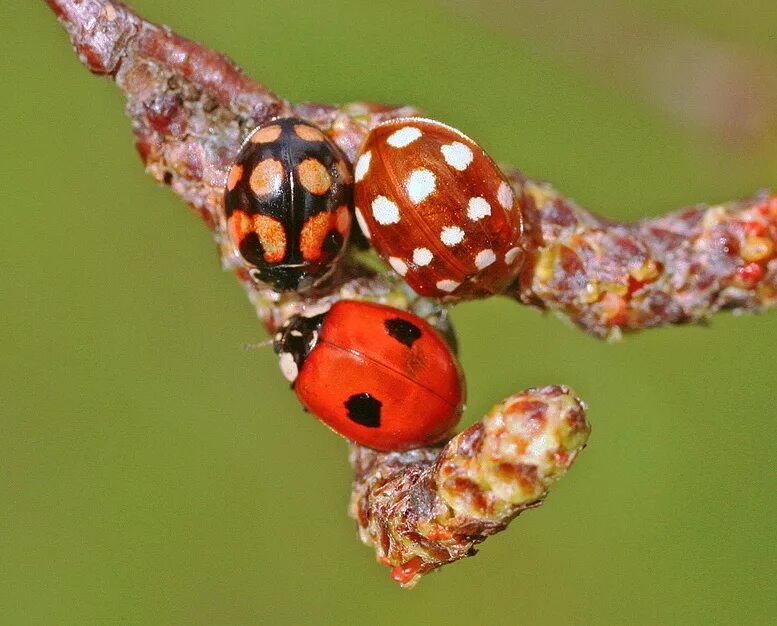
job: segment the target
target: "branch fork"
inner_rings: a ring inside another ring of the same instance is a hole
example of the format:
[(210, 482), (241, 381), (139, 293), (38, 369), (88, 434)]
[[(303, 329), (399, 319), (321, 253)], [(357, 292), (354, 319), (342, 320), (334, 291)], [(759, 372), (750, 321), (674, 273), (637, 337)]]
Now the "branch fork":
[[(339, 106), (314, 103), (290, 104), (247, 76), (225, 56), (142, 19), (120, 2), (109, 0), (46, 0), (67, 31), (82, 63), (92, 72), (110, 77), (125, 95), (138, 151), (149, 174), (181, 197), (213, 232), (224, 267), (236, 273), (269, 333), (294, 313), (343, 298), (372, 300), (414, 311), (428, 318), (445, 318), (441, 306), (413, 295), (394, 274), (367, 261), (358, 241), (352, 242), (331, 283), (312, 295), (280, 294), (257, 288), (225, 243), (222, 201), (227, 170), (249, 130), (275, 117), (295, 115), (323, 128), (352, 163), (365, 134), (375, 125), (388, 119), (422, 114), (416, 107), (355, 103)], [(527, 262), (511, 295), (517, 302), (555, 312), (594, 337), (614, 339), (625, 332), (671, 324), (702, 322), (718, 310), (761, 312), (777, 305), (777, 196), (763, 192), (745, 200), (714, 206), (694, 206), (662, 217), (623, 224), (595, 216), (544, 183), (511, 168), (504, 171), (525, 208)], [(379, 561), (391, 567), (391, 577), (403, 586), (413, 586), (425, 573), (474, 553), (477, 545), (525, 510), (541, 504), (553, 482), (565, 473), (584, 447), (590, 430), (583, 402), (561, 385), (523, 391), (500, 402), (481, 420), (441, 446), (385, 454), (352, 444), (350, 458), (354, 471), (350, 512), (356, 521), (362, 541), (374, 547)]]

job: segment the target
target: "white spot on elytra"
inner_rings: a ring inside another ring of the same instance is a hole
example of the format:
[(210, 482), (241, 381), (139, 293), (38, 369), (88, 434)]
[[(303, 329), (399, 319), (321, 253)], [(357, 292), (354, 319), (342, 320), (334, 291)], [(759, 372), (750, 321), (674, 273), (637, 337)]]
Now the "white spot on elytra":
[(435, 191), (436, 185), (436, 179), (434, 174), (430, 171), (426, 169), (419, 169), (412, 172), (405, 182), (405, 189), (410, 199), (414, 204), (418, 204)]
[(460, 243), (464, 238), (465, 234), (463, 230), (456, 226), (447, 226), (442, 229), (440, 236), (441, 241), (447, 246), (451, 247)]
[(468, 203), (467, 214), (470, 220), (477, 221), (487, 216), (491, 216), (491, 206), (483, 197), (472, 197)]
[(405, 276), (407, 272), (408, 268), (407, 264), (403, 260), (396, 257), (389, 257), (388, 261), (392, 268), (401, 276)]
[(448, 279), (444, 279), (446, 280), (441, 280), (436, 283), (436, 287), (440, 290), (449, 293), (455, 290), (460, 284), (459, 282)]
[(508, 265), (512, 264), (515, 259), (518, 255), (521, 248), (515, 247), (507, 251), (504, 258), (506, 264)]
[(355, 206), (355, 216), (358, 224), (361, 230), (367, 239), (370, 239), (370, 233), (369, 228), (359, 208)]
[(421, 131), (416, 127), (408, 126), (400, 129), (391, 134), (386, 140), (389, 145), (396, 148), (401, 148), (408, 145), (417, 139), (422, 135)]
[(507, 183), (503, 182), (499, 186), (497, 194), (497, 198), (499, 202), (502, 207), (508, 210), (512, 208), (514, 199), (513, 192), (510, 186)]
[(371, 161), (371, 152), (367, 151), (359, 157), (354, 172), (355, 178), (355, 182), (360, 182), (364, 177), (367, 173), (369, 169)]
[(433, 259), (433, 254), (429, 249), (425, 248), (416, 248), (413, 252), (413, 263), (419, 266), (425, 266), (430, 264)]
[(282, 352), (280, 355), (279, 365), (282, 373), (289, 382), (294, 382), (298, 374), (298, 368), (291, 353), (287, 352)]
[(380, 195), (374, 199), (371, 206), (373, 215), (377, 222), (382, 225), (386, 225), (398, 223), (400, 221), (399, 210), (398, 206), (393, 202), (384, 196)]
[(480, 270), (484, 269), (492, 264), (496, 261), (496, 255), (492, 249), (484, 249), (477, 254), (475, 258), (475, 266)]
[(453, 143), (441, 146), (440, 150), (446, 162), (452, 167), (460, 171), (464, 171), (473, 160), (473, 154), (471, 148), (460, 142), (453, 142)]

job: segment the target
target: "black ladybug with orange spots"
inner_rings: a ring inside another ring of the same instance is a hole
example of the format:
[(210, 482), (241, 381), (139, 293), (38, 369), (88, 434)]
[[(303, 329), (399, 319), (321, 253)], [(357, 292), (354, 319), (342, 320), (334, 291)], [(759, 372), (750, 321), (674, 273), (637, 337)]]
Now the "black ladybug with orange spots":
[(252, 277), (278, 291), (306, 290), (326, 278), (344, 249), (351, 227), (352, 177), (346, 160), (336, 145), (312, 124), (296, 118), (281, 118), (255, 129), (246, 140), (229, 172), (225, 192), (225, 206), (228, 236)]

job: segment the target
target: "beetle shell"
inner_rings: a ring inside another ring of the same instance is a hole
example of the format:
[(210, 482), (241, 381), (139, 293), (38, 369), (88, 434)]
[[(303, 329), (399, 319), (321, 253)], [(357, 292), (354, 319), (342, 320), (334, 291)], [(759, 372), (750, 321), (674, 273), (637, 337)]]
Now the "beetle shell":
[(373, 128), (364, 141), (354, 171), (355, 214), (361, 228), (382, 258), (420, 295), (453, 300), (482, 297), (502, 292), (515, 280), (524, 260), (521, 245), (522, 213), (509, 182), (489, 156), (472, 140), (455, 129), (435, 121), (421, 118), (402, 118), (385, 122)]
[(293, 384), (296, 394), (305, 407), (338, 434), (359, 444), (382, 451), (411, 449), (430, 445), (448, 436), (459, 421), (464, 401), (464, 380), (456, 359), (442, 337), (424, 320), (405, 311), (377, 304), (353, 301), (339, 301), (326, 313), (313, 317), (295, 316), (285, 323), (274, 339), (283, 373)]
[(246, 140), (228, 174), (224, 201), (228, 236), (236, 252), (254, 279), (268, 284), (278, 291), (303, 290), (317, 284), (329, 274), (344, 248), (351, 226), (350, 206), (352, 194), (352, 178), (346, 161), (339, 149), (315, 126), (294, 117), (275, 120), (254, 130)]

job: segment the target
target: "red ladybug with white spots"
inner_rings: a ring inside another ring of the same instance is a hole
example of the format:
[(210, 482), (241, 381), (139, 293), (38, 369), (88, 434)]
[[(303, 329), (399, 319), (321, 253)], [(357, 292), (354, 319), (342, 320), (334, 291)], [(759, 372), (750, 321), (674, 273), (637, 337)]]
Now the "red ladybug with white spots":
[(303, 291), (322, 281), (330, 273), (343, 250), (351, 228), (350, 204), (352, 197), (352, 177), (345, 159), (335, 144), (313, 125), (295, 117), (275, 120), (254, 130), (246, 140), (228, 174), (224, 200), (228, 236), (237, 254), (256, 281), (266, 283), (279, 291), (296, 290)]
[(450, 435), (460, 418), (465, 394), (463, 376), (455, 357), (442, 337), (424, 320), (405, 311), (373, 303), (346, 300), (337, 302), (326, 313), (293, 316), (279, 330), (274, 339), (274, 347), (280, 358), (281, 369), (305, 407), (338, 434), (356, 443), (382, 451), (405, 450), (433, 444)]
[(354, 171), (355, 214), (361, 228), (382, 258), (420, 295), (441, 298), (447, 301), (488, 296), (503, 292), (516, 279), (524, 259), (521, 243), (522, 231), (522, 211), (509, 183), (491, 158), (471, 139), (455, 129), (436, 121), (420, 118), (401, 118), (388, 121), (373, 128), (364, 141)]

